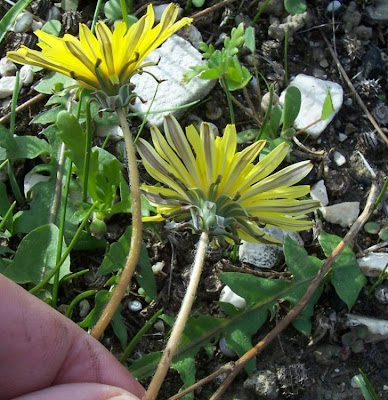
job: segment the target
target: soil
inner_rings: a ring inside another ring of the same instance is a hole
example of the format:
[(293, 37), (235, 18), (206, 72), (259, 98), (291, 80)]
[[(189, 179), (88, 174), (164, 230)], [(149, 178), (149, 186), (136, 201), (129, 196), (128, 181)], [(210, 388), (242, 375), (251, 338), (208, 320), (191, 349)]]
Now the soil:
[[(363, 209), (372, 181), (356, 154), (362, 153), (373, 168), (380, 180), (387, 175), (387, 148), (361, 110), (329, 52), (322, 33), (328, 38), (340, 61), (366, 106), (373, 114), (382, 128), (387, 134), (388, 114), (387, 92), (388, 25), (369, 19), (365, 6), (373, 6), (373, 2), (361, 0), (350, 2), (344, 0), (336, 13), (327, 12), (328, 0), (313, 0), (308, 2), (308, 21), (305, 26), (290, 36), (288, 51), (288, 69), (284, 72), (284, 42), (268, 35), (268, 28), (275, 18), (281, 19), (289, 15), (283, 8), (268, 6), (256, 23), (256, 44), (260, 73), (270, 82), (274, 82), (278, 94), (285, 86), (285, 73), (290, 77), (303, 73), (339, 83), (344, 88), (344, 104), (338, 114), (317, 141), (302, 136), (303, 145), (314, 151), (324, 151), (324, 156), (314, 156), (295, 146), (295, 161), (312, 158), (314, 169), (304, 182), (312, 184), (324, 178), (331, 204), (349, 201), (358, 201)], [(286, 329), (257, 359), (257, 371), (267, 370), (276, 376), (271, 392), (264, 396), (242, 386), (247, 377), (243, 372), (232, 384), (222, 399), (279, 399), (288, 398), (304, 400), (320, 399), (351, 400), (363, 398), (358, 388), (351, 387), (351, 380), (361, 367), (372, 383), (380, 399), (388, 398), (388, 342), (366, 343), (364, 351), (355, 354), (342, 347), (341, 336), (350, 330), (342, 324), (347, 308), (328, 284), (315, 310), (312, 337), (308, 338), (300, 334), (293, 328)], [(175, 315), (178, 310), (187, 280), (187, 271), (192, 262), (196, 238), (186, 232), (173, 235), (164, 231), (158, 236), (151, 232), (145, 232), (151, 263), (165, 261), (165, 273), (157, 276), (159, 300), (134, 316), (125, 305), (136, 296), (137, 286), (131, 287), (131, 293), (124, 300), (123, 314), (127, 323), (130, 339), (156, 310), (164, 307), (164, 314)], [(259, 9), (257, 1), (229, 2), (194, 22), (206, 43), (214, 43), (241, 21), (250, 23)], [(207, 259), (196, 306), (204, 314), (223, 315), (215, 303), (222, 287), (215, 276), (215, 265), (218, 271), (226, 270), (230, 262), (223, 259), (223, 254), (214, 254)], [(60, 301), (67, 305), (75, 295), (87, 288), (101, 287), (103, 283), (93, 275), (104, 257), (104, 250), (92, 253), (76, 253), (73, 259), (73, 269), (89, 267), (91, 272), (74, 287), (69, 284), (63, 285)], [(370, 302), (366, 302), (367, 294), (375, 280), (370, 280), (361, 292), (352, 313), (383, 319), (388, 319), (387, 304), (372, 296)], [(196, 359), (197, 379), (204, 377), (231, 360), (222, 354), (215, 342), (213, 359), (201, 352)], [(218, 84), (213, 90), (208, 103), (191, 111), (207, 121), (215, 108), (227, 110), (227, 101)], [(38, 104), (18, 116), (16, 134), (38, 134), (41, 126), (29, 124), (30, 119), (38, 114), (43, 106)], [(137, 355), (162, 349), (166, 338), (153, 329), (143, 337), (137, 349)], [(108, 222), (108, 235), (110, 242), (117, 240), (125, 230), (129, 222), (126, 216), (117, 216)], [(159, 398), (166, 399), (177, 392), (182, 384), (177, 372), (170, 371)], [(378, 237), (362, 230), (357, 237), (353, 247), (356, 255), (378, 243)], [(1, 44), (0, 55), (15, 47), (22, 40), (32, 40), (29, 34), (21, 37), (10, 33)], [(287, 312), (286, 306), (281, 304), (275, 318), (265, 324), (255, 337), (255, 342), (263, 337)], [(90, 21), (95, 2), (80, 1), (76, 20)], [(254, 121), (236, 107), (236, 124), (239, 131), (256, 127)], [(387, 226), (387, 197), (372, 215), (371, 220)], [(195, 391), (195, 399), (207, 399), (221, 383), (219, 379)], [(319, 219), (323, 231), (343, 237), (349, 230)], [(103, 343), (118, 356), (121, 351), (120, 344), (109, 329)], [(312, 254), (320, 250), (315, 237), (311, 232), (303, 235), (306, 249)], [(229, 122), (227, 111), (211, 121), (221, 128)], [(337, 150), (348, 160), (344, 166), (338, 166), (333, 159), (333, 153)], [(19, 100), (19, 105), (35, 94), (32, 89), (23, 91)], [(259, 103), (255, 90), (248, 85), (248, 94), (254, 104)], [(33, 167), (23, 163), (18, 171), (19, 178)], [(236, 91), (236, 98), (247, 107), (245, 97)], [(209, 0), (201, 9), (214, 5), (217, 1)], [(0, 5), (0, 15), (8, 7), (3, 1)], [(339, 133), (347, 134), (347, 139), (341, 142)], [(181, 121), (184, 126), (189, 119), (186, 114)], [(249, 57), (241, 58), (249, 67)], [(357, 12), (360, 18), (350, 22)], [(282, 272), (284, 268), (281, 264), (276, 272)], [(141, 2), (134, 2), (137, 10)], [(79, 318), (75, 309), (75, 322)], [(237, 261), (233, 266), (242, 267)], [(282, 1), (270, 1), (280, 5)], [(197, 11), (193, 8), (188, 15)]]

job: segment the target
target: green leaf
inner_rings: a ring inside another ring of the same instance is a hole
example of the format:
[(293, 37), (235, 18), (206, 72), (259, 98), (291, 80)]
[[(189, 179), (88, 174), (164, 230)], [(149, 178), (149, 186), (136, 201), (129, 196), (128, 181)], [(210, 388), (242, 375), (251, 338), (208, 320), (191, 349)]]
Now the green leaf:
[(193, 0), (192, 2), (195, 7), (199, 8), (203, 6), (205, 2), (205, 0)]
[[(367, 281), (365, 276), (362, 273), (356, 261), (356, 258), (351, 248), (348, 245), (343, 252), (336, 258), (333, 264), (332, 269), (331, 281), (339, 297), (347, 304), (349, 311), (353, 306), (356, 301), (361, 290)], [(328, 257), (340, 242), (341, 238), (335, 235), (332, 235), (322, 232), (319, 237), (319, 242), (326, 256)]]
[(11, 28), (19, 14), (33, 1), (31, 0), (19, 0), (12, 6), (8, 12), (4, 15), (0, 21), (0, 42), (2, 41), (7, 33)]
[[(99, 318), (110, 296), (109, 292), (105, 290), (100, 290), (95, 297), (95, 305), (88, 315), (87, 315), (83, 321), (77, 324), (83, 328), (91, 328), (95, 325)], [(121, 314), (122, 305), (120, 304), (115, 313), (111, 321), (111, 324), (114, 332), (120, 341), (121, 345), (123, 349), (127, 346), (127, 329), (125, 324), (124, 319)]]
[(291, 14), (298, 14), (303, 13), (307, 9), (305, 0), (284, 0), (285, 9)]
[(213, 68), (205, 70), (201, 73), (200, 78), (206, 80), (218, 79), (220, 77), (220, 73), (217, 69)]
[[(111, 245), (109, 251), (98, 270), (97, 275), (102, 276), (112, 272), (115, 272), (124, 267), (129, 251), (132, 228), (130, 225), (117, 242)], [(135, 276), (140, 286), (144, 289), (146, 293), (152, 300), (156, 299), (157, 295), (155, 278), (153, 273), (152, 268), (145, 245), (143, 243), (138, 261), (138, 268)]]
[(51, 19), (44, 24), (41, 29), (43, 31), (54, 36), (58, 37), (61, 31), (62, 27), (61, 23), (57, 20)]
[[(53, 224), (49, 224), (38, 227), (25, 236), (21, 242), (15, 255), (13, 263), (6, 269), (4, 275), (18, 283), (30, 283), (37, 284), (55, 268), (56, 264), (57, 250), (59, 235), (59, 230), (57, 226)], [(70, 272), (70, 257), (68, 256), (65, 261), (60, 270), (60, 279)], [(62, 247), (62, 255), (66, 250), (66, 244), (63, 240)]]
[(56, 87), (60, 84), (62, 90), (70, 87), (75, 85), (75, 81), (71, 78), (67, 76), (57, 72), (51, 72), (38, 83), (34, 88), (34, 89), (40, 93), (52, 94), (56, 91)]
[(286, 91), (285, 95), (283, 111), (283, 131), (292, 126), (299, 113), (301, 104), (301, 93), (299, 89), (291, 85)]
[(331, 95), (329, 89), (327, 89), (327, 91), (324, 102), (321, 115), (321, 120), (325, 120), (330, 117), (333, 113), (334, 111), (334, 107), (332, 101)]
[(66, 106), (64, 105), (59, 105), (61, 106), (54, 107), (42, 112), (35, 117), (31, 120), (31, 123), (40, 124), (50, 124), (55, 122), (59, 113), (66, 110)]
[(61, 7), (66, 11), (76, 11), (78, 7), (79, 0), (61, 0)]
[(253, 141), (260, 131), (257, 129), (248, 129), (237, 133), (237, 143), (240, 144), (246, 143), (252, 141)]
[(256, 50), (255, 39), (255, 31), (254, 27), (250, 26), (247, 28), (246, 28), (244, 36), (244, 46), (250, 50), (252, 54), (254, 54)]
[[(293, 276), (293, 282), (300, 282), (305, 280), (309, 280), (308, 282), (288, 292), (284, 298), (289, 301), (292, 306), (295, 306), (300, 300), (305, 293), (312, 279), (317, 275), (324, 261), (309, 255), (303, 247), (298, 245), (288, 236), (287, 236), (284, 242), (284, 251), (286, 263)], [(314, 307), (320, 296), (323, 289), (323, 285), (320, 285), (299, 317), (293, 321), (293, 326), (306, 336), (310, 335), (311, 329), (311, 318), (314, 313)]]
[[(4, 183), (0, 181), (0, 217), (4, 217), (10, 208), (11, 207), (11, 203), (9, 200), (7, 192), (7, 188), (5, 184)], [(12, 231), (13, 220), (13, 216), (10, 216), (4, 226), (8, 231)], [(1, 221), (4, 218), (0, 218)], [(0, 249), (2, 248), (1, 246)]]

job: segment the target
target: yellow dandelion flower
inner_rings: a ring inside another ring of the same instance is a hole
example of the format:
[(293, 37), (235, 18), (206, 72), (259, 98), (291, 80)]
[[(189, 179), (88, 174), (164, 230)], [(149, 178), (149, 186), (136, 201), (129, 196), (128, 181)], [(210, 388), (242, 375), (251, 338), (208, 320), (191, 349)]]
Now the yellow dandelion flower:
[(178, 6), (171, 4), (164, 11), (159, 24), (154, 27), (155, 16), (152, 5), (148, 6), (146, 14), (138, 21), (128, 28), (123, 21), (119, 21), (112, 32), (104, 22), (97, 22), (96, 27), (96, 37), (85, 24), (80, 24), (79, 31), (79, 39), (66, 33), (62, 39), (39, 30), (34, 33), (40, 38), (38, 45), (42, 51), (36, 51), (23, 46), (16, 51), (7, 52), (7, 57), (13, 61), (22, 64), (27, 64), (41, 67), (64, 74), (76, 80), (82, 86), (94, 90), (101, 90), (110, 96), (117, 95), (121, 87), (129, 83), (130, 78), (138, 70), (146, 56), (182, 27), (190, 23), (193, 19), (183, 18), (175, 23), (178, 13)]
[(262, 229), (265, 226), (297, 231), (310, 229), (313, 224), (304, 214), (314, 211), (319, 205), (318, 201), (298, 199), (309, 194), (310, 189), (308, 185), (293, 186), (306, 176), (312, 168), (311, 161), (303, 161), (274, 172), (284, 159), (289, 149), (286, 143), (280, 144), (258, 163), (254, 162), (265, 145), (265, 141), (257, 141), (240, 152), (236, 152), (237, 144), (236, 130), (234, 125), (227, 125), (222, 137), (216, 136), (209, 123), (202, 123), (199, 132), (191, 125), (184, 132), (174, 117), (167, 116), (164, 124), (165, 138), (155, 126), (151, 128), (153, 146), (143, 139), (139, 140), (137, 147), (147, 172), (164, 186), (141, 185), (142, 190), (151, 203), (157, 208), (158, 215), (144, 219), (150, 221), (171, 219), (177, 222), (185, 222), (198, 232), (204, 231), (214, 236), (224, 236), (236, 240), (240, 239), (270, 243), (279, 243), (278, 240), (264, 233)]

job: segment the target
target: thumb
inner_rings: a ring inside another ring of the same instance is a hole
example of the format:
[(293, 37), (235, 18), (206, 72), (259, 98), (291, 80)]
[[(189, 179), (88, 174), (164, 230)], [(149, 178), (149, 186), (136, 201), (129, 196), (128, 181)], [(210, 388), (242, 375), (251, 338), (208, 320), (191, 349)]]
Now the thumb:
[(70, 400), (68, 399), (77, 400), (140, 400), (139, 398), (123, 389), (109, 385), (94, 383), (71, 383), (67, 384), (63, 384), (54, 386), (28, 394), (12, 399), (15, 400)]

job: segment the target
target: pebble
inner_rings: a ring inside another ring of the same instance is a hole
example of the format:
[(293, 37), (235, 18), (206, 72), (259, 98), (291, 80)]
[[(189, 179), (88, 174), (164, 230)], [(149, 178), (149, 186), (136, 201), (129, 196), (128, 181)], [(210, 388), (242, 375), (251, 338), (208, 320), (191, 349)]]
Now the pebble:
[(29, 65), (23, 65), (20, 70), (19, 76), (20, 82), (21, 82), (23, 86), (27, 86), (31, 85), (34, 79), (34, 76), (35, 74), (31, 66)]
[[(170, 4), (164, 4), (160, 5), (154, 5), (153, 8), (155, 16), (155, 24), (160, 22), (162, 15), (165, 10), (169, 5)], [(183, 10), (182, 8), (179, 8), (178, 13), (178, 19), (182, 16)]]
[[(272, 268), (278, 265), (282, 262), (284, 254), (281, 245), (268, 245), (259, 243), (247, 242), (242, 240), (239, 249), (239, 255), (240, 261), (248, 263), (260, 268)], [(268, 234), (269, 234), (282, 241), (284, 241), (286, 236), (290, 236), (294, 241), (303, 246), (303, 241), (297, 232), (285, 231), (278, 228), (264, 228), (263, 231)]]
[(128, 308), (130, 311), (137, 312), (142, 310), (142, 303), (139, 301), (137, 300), (133, 300), (128, 303)]
[[(13, 95), (14, 88), (16, 81), (16, 77), (14, 76), (5, 76), (1, 78), (0, 79), (0, 99), (3, 99)], [(19, 87), (19, 91), (21, 87), (21, 85), (20, 84)]]
[(339, 166), (341, 166), (345, 164), (346, 163), (346, 159), (339, 151), (335, 151), (333, 157), (335, 163)]
[(246, 304), (246, 300), (232, 291), (229, 286), (226, 285), (222, 290), (220, 294), (219, 301), (231, 304), (237, 308), (237, 309), (241, 309), (245, 308)]
[(269, 370), (262, 370), (254, 373), (247, 379), (244, 381), (243, 386), (245, 388), (254, 390), (258, 397), (263, 399), (274, 400), (279, 399), (279, 387), (277, 381), (276, 374)]
[(341, 7), (342, 5), (340, 1), (336, 0), (334, 1), (332, 1), (327, 5), (326, 10), (329, 13), (338, 11)]
[(338, 136), (338, 138), (340, 142), (344, 142), (348, 137), (347, 135), (343, 133), (339, 133)]
[(310, 194), (313, 199), (316, 200), (320, 201), (320, 202), (322, 206), (326, 206), (330, 203), (329, 202), (327, 191), (324, 180), (320, 180), (315, 184), (311, 187)]
[[(270, 99), (271, 96), (269, 92), (267, 92), (262, 96), (261, 103), (261, 108), (263, 112), (267, 112), (269, 107)], [(273, 106), (279, 103), (279, 96), (275, 93), (274, 92), (273, 97), (272, 104)]]
[[(143, 69), (154, 76), (153, 77), (146, 73), (136, 75), (132, 78), (131, 82), (136, 85), (136, 92), (141, 94), (142, 100), (136, 99), (135, 104), (130, 106), (132, 111), (137, 112), (147, 112), (150, 107), (150, 103), (154, 96), (157, 88), (157, 93), (150, 111), (168, 110), (154, 114), (150, 113), (147, 118), (148, 124), (162, 127), (164, 115), (170, 113), (179, 119), (188, 109), (184, 108), (177, 110), (172, 110), (172, 108), (190, 103), (201, 99), (207, 95), (213, 88), (216, 84), (217, 80), (209, 81), (196, 78), (187, 83), (182, 84), (183, 74), (188, 71), (190, 66), (197, 65), (202, 63), (202, 54), (187, 41), (176, 35), (173, 35), (159, 48), (154, 51), (145, 59), (144, 63), (151, 62), (157, 63), (157, 65), (146, 67)], [(155, 77), (162, 83), (158, 84), (154, 77)]]
[(187, 26), (183, 29), (179, 31), (179, 36), (186, 40), (187, 40), (197, 49), (199, 49), (200, 42), (202, 42), (203, 41), (201, 32), (192, 24), (188, 26)]
[[(289, 86), (296, 86), (301, 92), (301, 106), (299, 114), (294, 123), (295, 129), (299, 130), (320, 119), (322, 113), (322, 109), (327, 92), (329, 89), (334, 109), (334, 111), (330, 117), (323, 121), (321, 121), (308, 128), (305, 132), (313, 139), (317, 139), (341, 108), (343, 101), (343, 90), (341, 86), (334, 82), (320, 79), (300, 73), (290, 84)], [(284, 103), (285, 91), (283, 91), (280, 97), (280, 103), (283, 107)]]
[(360, 202), (344, 202), (329, 206), (325, 206), (320, 209), (325, 220), (328, 222), (341, 225), (343, 228), (349, 227), (355, 222), (359, 214)]
[[(24, 180), (24, 195), (27, 199), (27, 197), (32, 188), (38, 183), (47, 181), (51, 178), (48, 176), (33, 172), (29, 172), (25, 175)], [(34, 194), (33, 192), (32, 192), (30, 197), (33, 198)]]
[(15, 64), (10, 60), (6, 57), (2, 57), (0, 61), (0, 76), (12, 76), (16, 74), (17, 68)]
[(33, 18), (31, 14), (27, 13), (22, 13), (24, 14), (21, 14), (20, 18), (16, 20), (13, 30), (16, 33), (25, 33), (31, 31), (32, 26), (33, 22)]
[(363, 257), (357, 259), (357, 262), (363, 274), (369, 277), (377, 277), (381, 274), (388, 262), (388, 253), (378, 253), (372, 252), (367, 255)]
[(95, 136), (100, 137), (106, 137), (109, 135), (110, 138), (117, 140), (119, 140), (123, 138), (123, 133), (122, 128), (118, 125), (111, 125), (97, 124), (95, 131)]
[(87, 316), (90, 310), (90, 304), (88, 300), (86, 299), (82, 299), (79, 303), (79, 315), (82, 319), (83, 318)]
[(379, 285), (375, 288), (374, 296), (377, 302), (383, 305), (387, 305), (388, 303), (388, 285), (387, 281), (385, 281)]
[(378, 338), (381, 339), (379, 340), (388, 338), (388, 321), (380, 319), (358, 315), (352, 314), (348, 313), (350, 314), (346, 314), (347, 320), (346, 322), (347, 326), (352, 327), (360, 325), (364, 325), (367, 327), (370, 334), (375, 335), (375, 339), (368, 335), (368, 340), (371, 341)]
[(158, 275), (163, 269), (165, 265), (165, 262), (163, 261), (159, 261), (161, 262), (157, 262), (153, 265), (152, 266), (152, 270), (154, 274), (154, 275)]
[(375, 0), (374, 2), (374, 6), (370, 6), (366, 7), (366, 12), (368, 16), (372, 21), (380, 23), (388, 24), (388, 3), (384, 0)]

